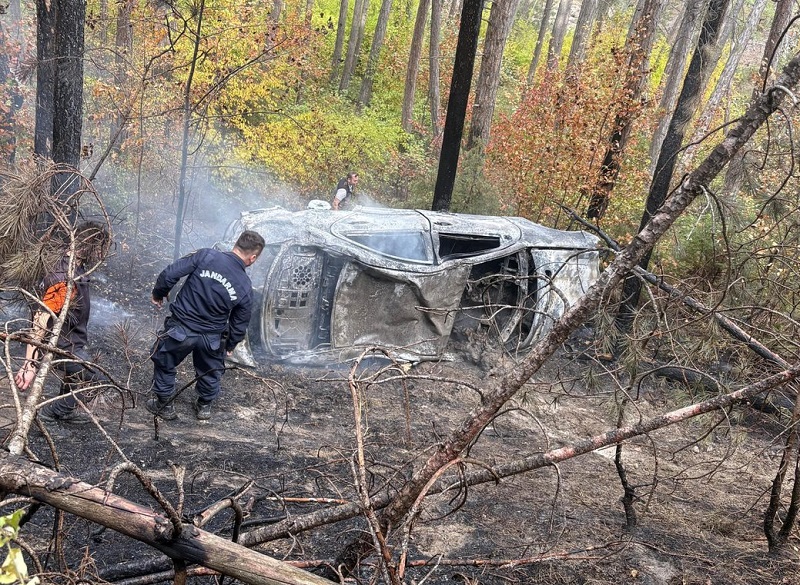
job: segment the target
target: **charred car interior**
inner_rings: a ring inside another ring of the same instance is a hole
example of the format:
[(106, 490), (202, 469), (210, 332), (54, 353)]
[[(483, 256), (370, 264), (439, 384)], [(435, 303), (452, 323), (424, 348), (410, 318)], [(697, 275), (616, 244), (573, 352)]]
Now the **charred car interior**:
[(253, 229), (266, 238), (266, 249), (250, 270), (256, 300), (246, 343), (241, 344), (235, 359), (252, 364), (251, 349), (262, 348), (267, 359), (302, 364), (324, 364), (350, 360), (372, 346), (381, 349), (394, 359), (410, 361), (435, 360), (445, 356), (449, 339), (478, 331), (491, 336), (513, 353), (525, 352), (596, 280), (600, 268), (596, 238), (584, 232), (554, 230), (517, 217), (494, 217), (412, 210), (358, 207), (348, 212), (310, 209), (296, 212), (275, 208), (244, 212), (229, 228), (217, 247), (229, 250), (242, 230)]

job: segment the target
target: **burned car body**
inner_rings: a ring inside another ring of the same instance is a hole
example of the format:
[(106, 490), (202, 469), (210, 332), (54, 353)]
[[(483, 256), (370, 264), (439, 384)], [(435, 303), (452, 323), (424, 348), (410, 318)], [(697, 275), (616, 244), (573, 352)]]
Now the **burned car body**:
[(249, 346), (260, 345), (269, 359), (310, 364), (338, 362), (358, 356), (368, 347), (381, 347), (393, 358), (413, 361), (441, 359), (453, 333), (479, 329), (496, 337), (510, 352), (524, 351), (596, 281), (598, 270), (597, 239), (584, 232), (557, 231), (517, 217), (494, 217), (412, 210), (359, 207), (349, 212), (310, 209), (296, 212), (275, 208), (244, 212), (228, 229), (218, 247), (229, 250), (242, 230), (253, 229), (266, 239), (266, 250), (250, 270), (256, 299), (247, 340), (238, 353), (240, 361), (249, 361)]

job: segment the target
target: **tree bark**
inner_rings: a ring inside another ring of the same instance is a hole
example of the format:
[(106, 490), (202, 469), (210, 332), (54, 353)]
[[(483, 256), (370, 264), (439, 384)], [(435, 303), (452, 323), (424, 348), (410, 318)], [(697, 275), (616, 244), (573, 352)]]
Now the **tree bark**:
[(467, 150), (477, 147), (482, 149), (489, 141), (493, 115), (500, 78), (501, 65), (505, 47), (519, 4), (519, 0), (496, 0), (492, 5), (484, 42), (484, 48), (480, 67), (472, 113), (470, 131), (466, 146)]
[(527, 83), (529, 86), (533, 83), (541, 55), (542, 48), (546, 34), (552, 9), (553, 0), (546, 0), (539, 28), (539, 30), (531, 63), (529, 67), (527, 78)]
[(180, 536), (173, 534), (174, 526), (163, 516), (147, 508), (73, 478), (55, 472), (5, 452), (0, 452), (0, 487), (4, 491), (23, 495), (104, 526), (154, 547), (172, 558), (200, 564), (246, 583), (257, 585), (330, 585), (330, 581), (288, 565), (197, 528), (190, 524), (183, 524)]
[(408, 133), (412, 130), (414, 98), (421, 54), (428, 12), (431, 0), (420, 0), (418, 6), (409, 54), (401, 113), (401, 124), (403, 129)]
[(655, 169), (661, 147), (679, 92), (679, 84), (685, 73), (685, 67), (698, 30), (697, 24), (700, 18), (704, 0), (687, 0), (675, 41), (672, 45), (664, 74), (663, 91), (658, 110), (661, 114), (659, 118), (659, 123), (651, 141), (650, 152), (651, 165), (650, 172), (652, 177), (655, 173)]
[(431, 17), (429, 51), (429, 86), (428, 97), (431, 120), (431, 130), (434, 141), (438, 138), (441, 132), (441, 128), (439, 123), (440, 109), (440, 72), (439, 68), (441, 27), (442, 0), (431, 0)]
[(598, 6), (598, 0), (583, 0), (581, 4), (579, 15), (576, 25), (574, 34), (567, 63), (567, 72), (574, 69), (584, 60), (587, 45), (597, 16)]
[(684, 168), (691, 165), (699, 144), (703, 140), (711, 125), (712, 120), (717, 113), (724, 96), (729, 92), (734, 75), (738, 69), (741, 58), (759, 22), (766, 4), (766, 0), (755, 0), (747, 20), (739, 35), (733, 39), (728, 57), (714, 89), (705, 106), (695, 126), (695, 130), (683, 155), (682, 164)]
[(348, 0), (340, 0), (339, 13), (337, 24), (337, 29), (334, 49), (331, 62), (331, 71), (330, 80), (333, 84), (339, 77), (339, 71), (340, 63), (342, 59), (342, 55), (346, 25), (347, 15), (349, 4)]
[(53, 105), (54, 109), (53, 122), (53, 148), (52, 157), (54, 162), (66, 164), (75, 168), (79, 167), (81, 155), (81, 142), (83, 107), (83, 68), (85, 5), (85, 0), (57, 0), (56, 50), (58, 54), (56, 68), (56, 80)]
[(57, 71), (56, 62), (56, 40), (57, 2), (45, 0), (36, 0), (37, 18), (37, 59), (36, 82), (36, 99), (34, 145), (34, 153), (44, 159), (52, 158), (56, 76)]
[(341, 78), (339, 90), (343, 92), (347, 90), (357, 62), (360, 54), (361, 42), (363, 38), (368, 6), (368, 0), (356, 0), (348, 43), (348, 47)]
[[(715, 45), (724, 15), (728, 5), (728, 0), (710, 0), (709, 5), (695, 52), (689, 66), (679, 98), (661, 149), (640, 225), (640, 230), (644, 228), (664, 202), (669, 191), (675, 166), (687, 126), (696, 111), (704, 89), (714, 68), (719, 54), (715, 49)], [(622, 303), (615, 321), (618, 331), (623, 334), (628, 333), (631, 329), (641, 290), (641, 282), (632, 274), (625, 282), (622, 293)], [(649, 263), (651, 250), (641, 257), (640, 266), (646, 269)]]
[(547, 66), (549, 70), (557, 69), (567, 28), (569, 15), (571, 8), (572, 0), (560, 0), (558, 8), (553, 25), (548, 51)]
[(390, 13), (392, 5), (392, 0), (382, 0), (382, 3), (372, 42), (370, 51), (357, 103), (357, 109), (360, 111), (364, 106), (368, 106), (371, 98), (372, 88), (375, 74), (377, 70), (380, 54), (384, 41), (388, 25)]
[(462, 15), (456, 51), (441, 152), (432, 206), (433, 211), (449, 211), (460, 151), (464, 123), (468, 102), (480, 29), (483, 0), (465, 0)]

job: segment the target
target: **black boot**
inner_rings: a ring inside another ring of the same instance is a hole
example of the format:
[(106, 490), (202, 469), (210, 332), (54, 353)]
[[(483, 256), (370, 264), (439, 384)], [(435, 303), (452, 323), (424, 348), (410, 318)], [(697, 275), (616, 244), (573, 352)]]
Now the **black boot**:
[(145, 402), (145, 408), (153, 414), (160, 417), (165, 420), (175, 420), (178, 416), (171, 399), (164, 399), (154, 394)]

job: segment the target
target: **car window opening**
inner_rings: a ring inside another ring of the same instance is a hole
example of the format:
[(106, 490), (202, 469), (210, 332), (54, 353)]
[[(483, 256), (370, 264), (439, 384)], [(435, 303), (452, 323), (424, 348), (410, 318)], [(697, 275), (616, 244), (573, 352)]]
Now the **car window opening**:
[(441, 259), (476, 256), (487, 251), (499, 248), (501, 245), (500, 237), (489, 235), (471, 235), (439, 233), (439, 256)]
[(348, 234), (347, 238), (361, 245), (384, 255), (409, 260), (426, 262), (430, 260), (423, 233), (419, 232), (380, 232), (382, 233), (358, 234)]

